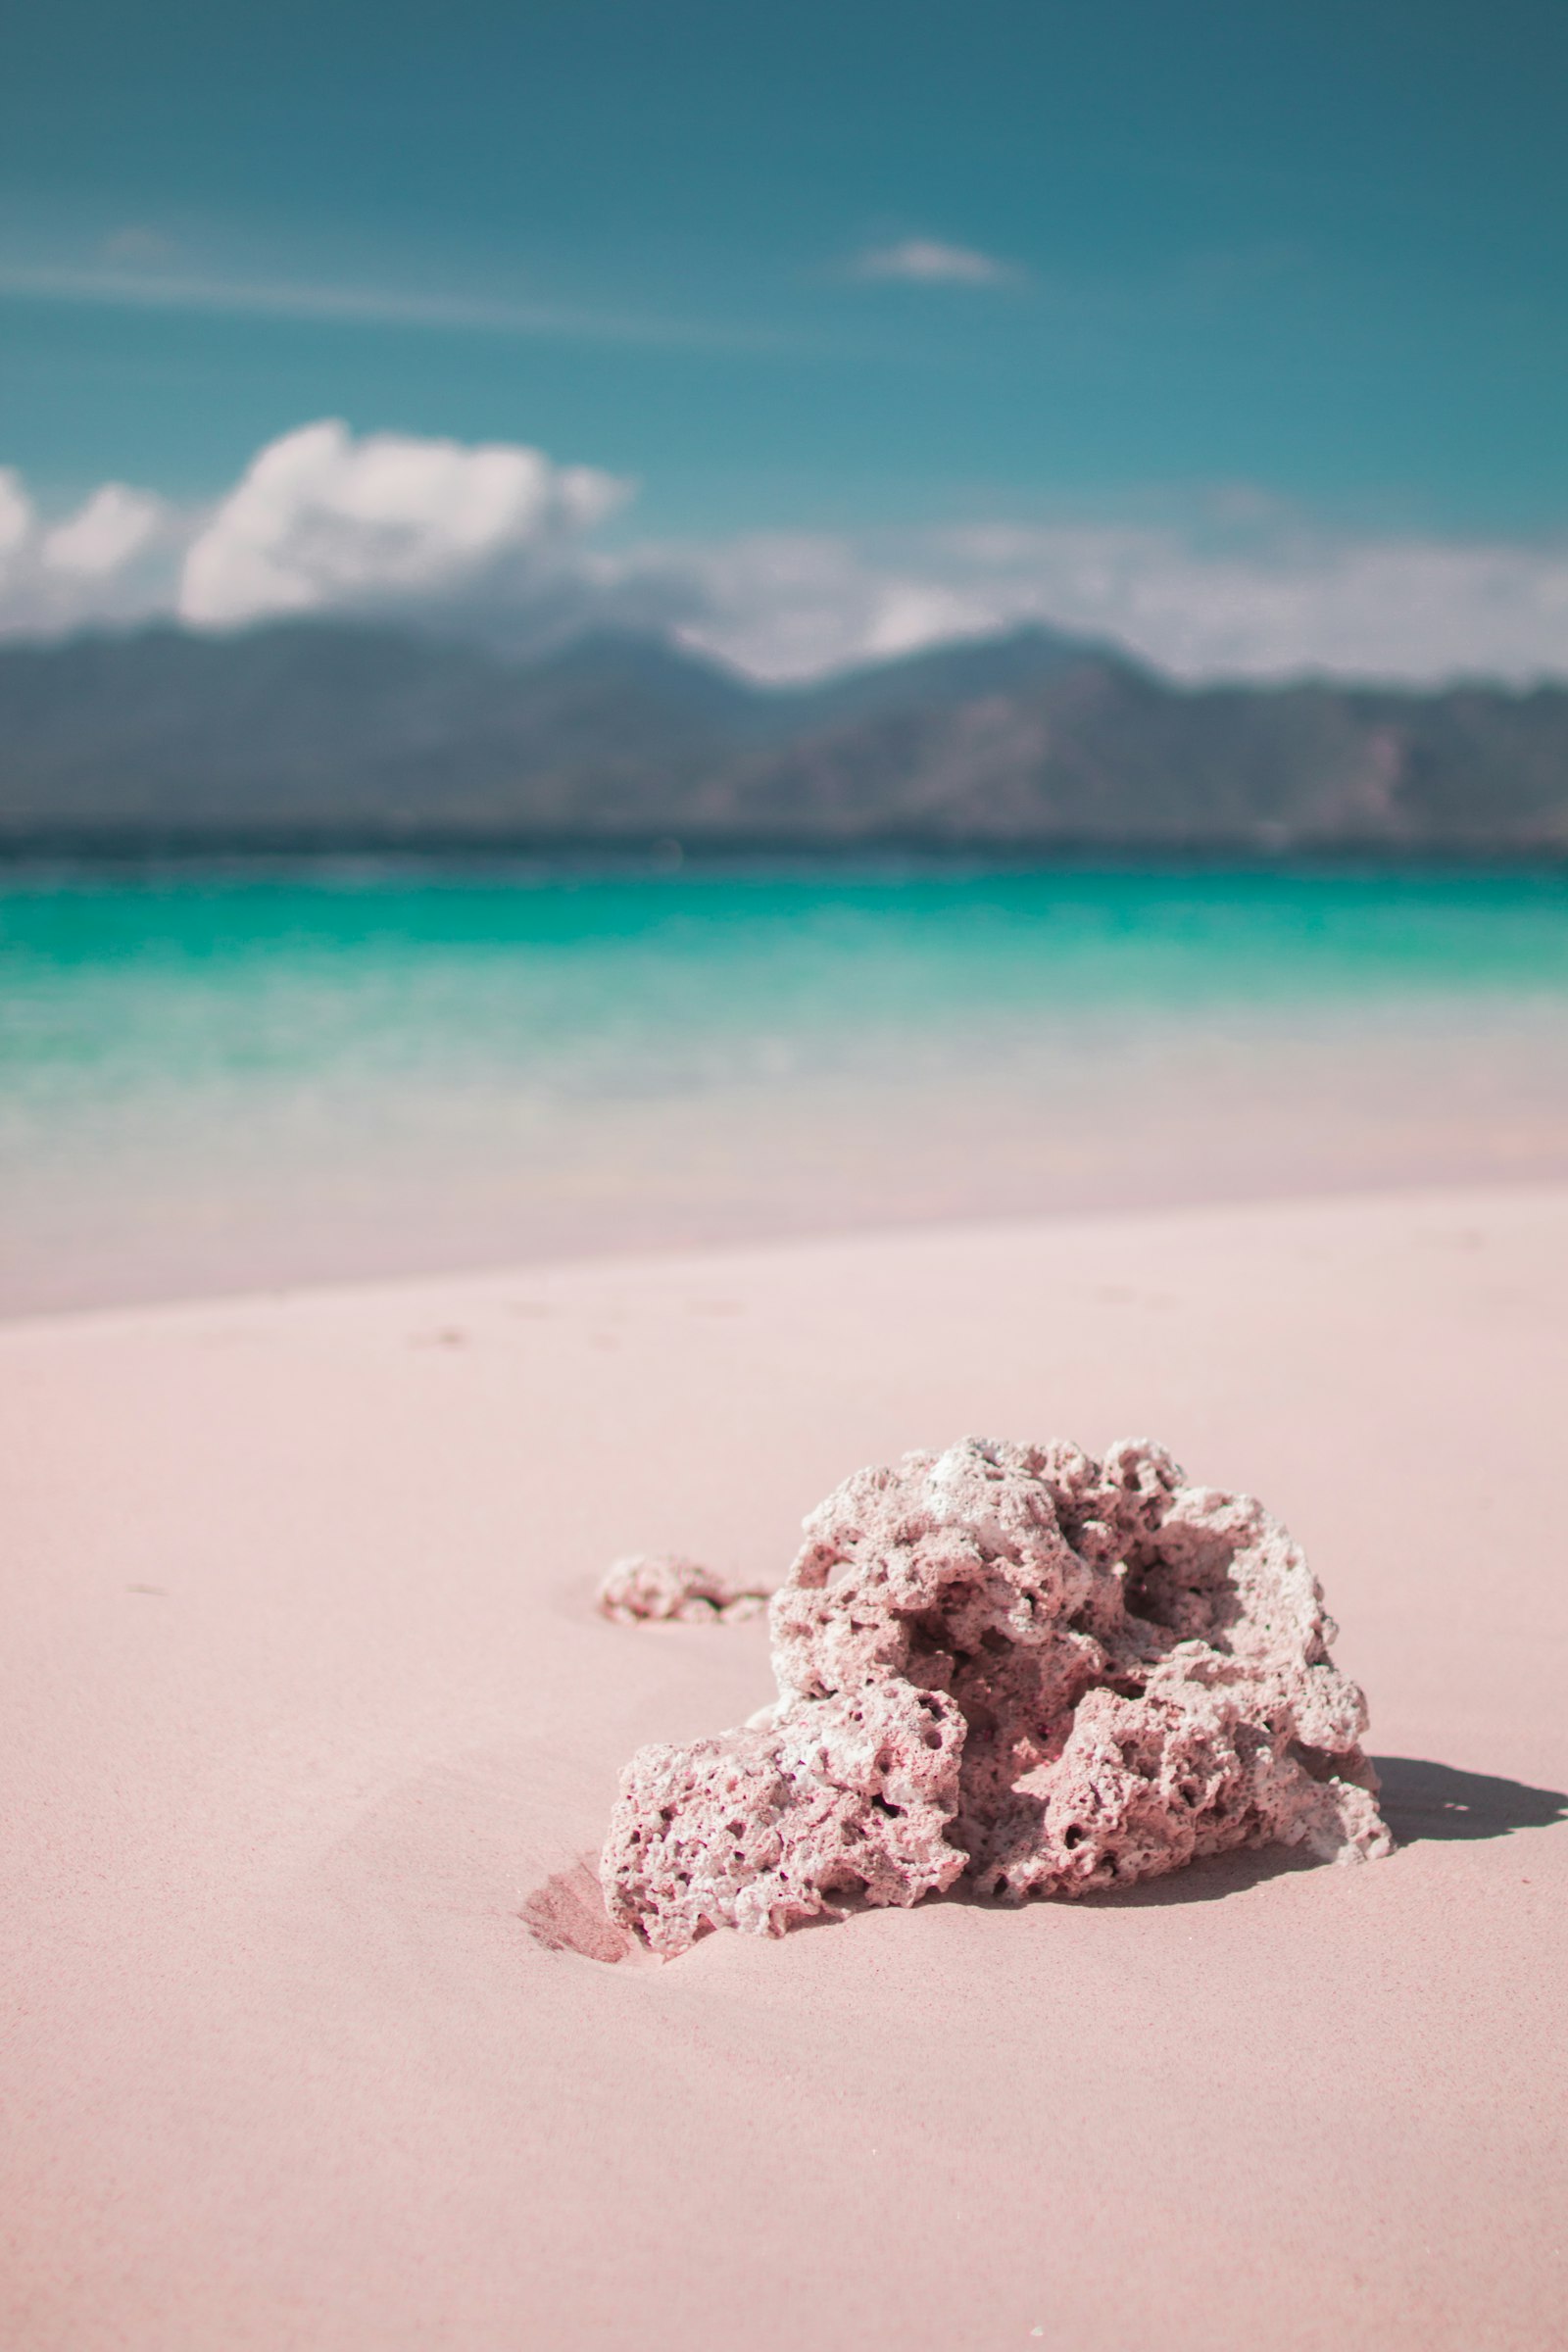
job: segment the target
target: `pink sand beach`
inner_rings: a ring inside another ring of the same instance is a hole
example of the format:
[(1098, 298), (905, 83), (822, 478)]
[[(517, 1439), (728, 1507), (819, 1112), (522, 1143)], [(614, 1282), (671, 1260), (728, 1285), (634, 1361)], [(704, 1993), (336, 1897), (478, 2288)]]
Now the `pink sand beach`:
[[(429, 2352), (429, 2347), (1008, 2347), (1540, 2352), (1568, 2338), (1568, 1585), (1557, 1519), (1568, 1351), (1568, 1189), (1429, 1191), (918, 1232), (80, 1314), (0, 1329), (7, 1782), (4, 2341), (19, 2352)], [(1219, 1859), (1122, 1894), (1003, 1910), (952, 1898), (761, 1938), (717, 1933), (669, 1965), (544, 1948), (522, 1917), (549, 1883), (582, 1888), (631, 1750), (733, 1724), (770, 1696), (765, 1625), (614, 1627), (593, 1612), (595, 1581), (618, 1553), (671, 1547), (766, 1583), (784, 1572), (803, 1513), (854, 1467), (965, 1433), (1161, 1438), (1197, 1478), (1256, 1493), (1305, 1545), (1343, 1629), (1336, 1655), (1367, 1689), (1397, 1853), (1362, 1867), (1303, 1867), (1284, 1853)]]

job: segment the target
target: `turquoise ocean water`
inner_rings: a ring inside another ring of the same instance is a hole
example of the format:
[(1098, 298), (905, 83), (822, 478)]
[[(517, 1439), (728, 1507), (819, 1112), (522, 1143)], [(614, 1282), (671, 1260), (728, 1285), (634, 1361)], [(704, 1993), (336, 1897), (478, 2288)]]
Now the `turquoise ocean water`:
[(1558, 1172), (1568, 1165), (1568, 878), (1558, 875), (1055, 872), (702, 874), (416, 873), (344, 867), (247, 875), (213, 871), (123, 878), (16, 873), (0, 888), (0, 1305), (74, 1303), (172, 1291), (961, 1215), (1005, 1214), (1378, 1183)]

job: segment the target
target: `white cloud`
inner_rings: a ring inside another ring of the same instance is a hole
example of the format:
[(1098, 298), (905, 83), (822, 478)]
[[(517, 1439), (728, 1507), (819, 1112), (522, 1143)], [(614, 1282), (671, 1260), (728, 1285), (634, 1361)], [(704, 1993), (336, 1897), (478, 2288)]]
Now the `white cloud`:
[(40, 559), (48, 569), (98, 581), (116, 574), (146, 550), (162, 528), (168, 511), (159, 499), (118, 483), (107, 483), (96, 490), (75, 513), (42, 536)]
[(783, 679), (1036, 621), (1116, 643), (1179, 677), (1275, 677), (1316, 672), (1430, 683), (1454, 675), (1568, 676), (1568, 548), (1422, 539), (1339, 539), (1258, 528), (1251, 516), (1242, 545), (1210, 544), (1206, 534), (1124, 524), (996, 527), (850, 539), (758, 537), (691, 557), (705, 605), (680, 630), (687, 642), (756, 673)]
[(174, 563), (188, 524), (178, 512), (154, 495), (116, 483), (101, 484), (73, 514), (46, 524), (15, 473), (0, 468), (0, 634), (59, 635), (88, 624), (124, 622), (169, 610), (172, 600)]
[(581, 549), (582, 536), (627, 495), (630, 486), (596, 468), (557, 466), (537, 450), (513, 444), (469, 445), (388, 433), (356, 438), (340, 421), (307, 424), (263, 448), (232, 489), (212, 506), (182, 509), (118, 482), (101, 485), (70, 515), (45, 523), (17, 474), (0, 468), (0, 633), (41, 636), (168, 616), (197, 627), (226, 628), (290, 614), (378, 613), (538, 634), (549, 613), (570, 618), (585, 599), (602, 601), (617, 591)]
[(916, 564), (902, 564), (893, 545), (874, 556), (836, 536), (764, 535), (666, 559), (666, 571), (687, 581), (690, 615), (675, 624), (682, 641), (752, 674), (779, 681), (815, 676), (858, 662), (889, 658), (995, 625), (978, 615), (973, 598)]
[(32, 504), (26, 494), (21, 475), (12, 467), (0, 467), (0, 561), (24, 546), (34, 522)]
[(42, 518), (20, 476), (0, 467), (0, 633), (39, 637), (175, 614), (194, 628), (228, 628), (283, 615), (371, 615), (436, 625), (524, 652), (595, 623), (662, 630), (758, 676), (788, 680), (1036, 621), (1115, 642), (1182, 678), (1284, 676), (1314, 671), (1430, 683), (1454, 674), (1568, 678), (1568, 546), (1310, 532), (1258, 493), (1231, 492), (1184, 523), (1077, 522), (852, 535), (766, 534), (697, 545), (595, 549), (591, 531), (628, 493), (628, 484), (595, 468), (559, 466), (535, 448), (352, 432), (323, 420), (265, 446), (227, 494), (204, 509), (177, 509), (143, 491), (109, 482), (66, 517)]
[(928, 239), (912, 238), (865, 251), (857, 259), (853, 273), (863, 278), (934, 284), (996, 285), (1009, 282), (1019, 274), (1015, 267), (979, 251), (956, 244)]
[(515, 585), (518, 562), (533, 567), (560, 554), (623, 499), (627, 486), (593, 468), (556, 466), (536, 449), (499, 444), (474, 446), (385, 433), (356, 440), (339, 420), (304, 426), (266, 447), (195, 539), (184, 561), (178, 596), (179, 617), (196, 626), (232, 626), (267, 617), (471, 599), (488, 587), (498, 596)]

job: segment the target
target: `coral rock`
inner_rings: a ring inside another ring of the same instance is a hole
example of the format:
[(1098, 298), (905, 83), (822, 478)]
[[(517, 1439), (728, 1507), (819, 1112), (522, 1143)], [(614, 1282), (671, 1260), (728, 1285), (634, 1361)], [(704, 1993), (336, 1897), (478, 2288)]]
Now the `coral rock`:
[(611, 1919), (641, 1932), (652, 1948), (666, 1957), (685, 1949), (707, 1925), (722, 1923), (773, 1935), (829, 1907), (833, 1893), (862, 1892), (871, 1902), (906, 1905), (954, 1883), (965, 1859), (946, 1837), (955, 1809), (963, 1723), (950, 1700), (892, 1679), (785, 1712), (781, 1720), (680, 1748), (655, 1745), (641, 1750), (623, 1776), (604, 1877)]
[(602, 1614), (616, 1622), (632, 1623), (674, 1620), (688, 1622), (737, 1621), (759, 1614), (769, 1599), (765, 1591), (739, 1588), (700, 1564), (677, 1554), (633, 1555), (615, 1562), (598, 1587), (597, 1604)]
[(1072, 1444), (1013, 1445), (972, 1440), (853, 1476), (806, 1521), (807, 1542), (771, 1607), (778, 1703), (741, 1730), (686, 1748), (647, 1747), (625, 1772), (601, 1869), (610, 1917), (669, 1957), (718, 1924), (777, 1935), (848, 1894), (873, 1904), (910, 1904), (966, 1873), (979, 1891), (1013, 1900), (1124, 1886), (1224, 1849), (1283, 1842), (1324, 1859), (1360, 1860), (1393, 1850), (1363, 1751), (1364, 1698), (1328, 1656), (1336, 1632), (1302, 1553), (1254, 1499), (1192, 1485), (1161, 1447), (1129, 1440), (1096, 1461)]

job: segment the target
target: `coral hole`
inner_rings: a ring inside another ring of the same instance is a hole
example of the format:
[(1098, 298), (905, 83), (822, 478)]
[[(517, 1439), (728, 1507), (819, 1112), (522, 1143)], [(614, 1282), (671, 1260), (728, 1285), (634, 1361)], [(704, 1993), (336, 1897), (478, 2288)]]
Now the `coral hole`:
[(1163, 1547), (1148, 1546), (1130, 1562), (1124, 1588), (1124, 1603), (1130, 1614), (1186, 1640), (1202, 1640), (1223, 1652), (1229, 1648), (1225, 1633), (1241, 1619), (1244, 1605), (1230, 1574), (1236, 1547), (1225, 1540), (1212, 1538), (1203, 1543), (1185, 1542), (1176, 1557)]

